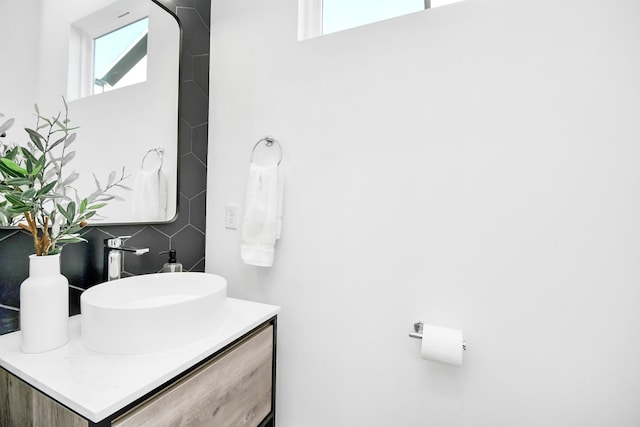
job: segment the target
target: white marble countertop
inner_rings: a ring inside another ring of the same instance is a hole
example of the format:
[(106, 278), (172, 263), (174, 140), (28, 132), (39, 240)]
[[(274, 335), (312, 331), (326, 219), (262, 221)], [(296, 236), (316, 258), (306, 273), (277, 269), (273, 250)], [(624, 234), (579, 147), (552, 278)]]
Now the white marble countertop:
[(0, 336), (0, 366), (93, 422), (99, 422), (232, 342), (274, 316), (280, 311), (280, 307), (230, 298), (226, 298), (224, 322), (208, 337), (172, 350), (136, 355), (112, 355), (97, 353), (86, 349), (80, 342), (80, 315), (70, 317), (70, 341), (60, 349), (38, 354), (25, 354), (20, 351), (21, 332), (16, 332)]

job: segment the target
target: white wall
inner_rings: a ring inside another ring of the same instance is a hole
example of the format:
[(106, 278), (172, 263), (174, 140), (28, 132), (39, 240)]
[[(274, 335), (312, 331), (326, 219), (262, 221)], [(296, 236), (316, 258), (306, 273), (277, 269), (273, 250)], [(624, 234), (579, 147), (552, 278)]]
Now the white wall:
[[(640, 325), (640, 169), (637, 164), (640, 157), (640, 2), (581, 0), (473, 0), (297, 43), (297, 0), (212, 1), (211, 113), (207, 219), (207, 269), (229, 279), (229, 295), (281, 305), (278, 350), (278, 423), (279, 427), (370, 426), (635, 426), (640, 424), (640, 344), (636, 338)], [(286, 186), (283, 233), (272, 269), (244, 266), (239, 259), (239, 232), (224, 228), (224, 204), (242, 202), (251, 145), (267, 133), (279, 139), (284, 147)], [(406, 336), (413, 322), (417, 320), (463, 329), (469, 346), (461, 369), (420, 360), (419, 342)]]

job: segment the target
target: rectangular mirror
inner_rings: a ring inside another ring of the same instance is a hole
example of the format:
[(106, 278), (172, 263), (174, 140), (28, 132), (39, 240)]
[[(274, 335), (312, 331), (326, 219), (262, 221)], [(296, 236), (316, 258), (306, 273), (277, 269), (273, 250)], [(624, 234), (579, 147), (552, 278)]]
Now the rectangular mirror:
[(42, 115), (51, 116), (64, 109), (62, 95), (68, 100), (70, 124), (78, 127), (76, 141), (73, 146), (76, 154), (66, 173), (78, 173), (80, 178), (73, 184), (81, 198), (96, 190), (96, 180), (103, 185), (108, 181), (111, 171), (116, 170), (120, 177), (123, 167), (128, 178), (122, 183), (132, 190), (117, 188), (109, 192), (117, 197), (99, 211), (101, 218), (92, 220), (92, 224), (151, 223), (170, 222), (177, 214), (179, 62), (181, 30), (175, 17), (151, 0), (96, 0), (89, 2), (82, 0), (40, 0), (25, 2), (0, 2), (0, 15), (7, 17), (17, 34), (30, 33), (26, 38), (18, 38), (8, 46), (0, 46), (0, 57), (7, 72), (0, 84), (0, 112), (15, 119), (15, 124), (2, 139), (5, 144), (26, 144), (29, 139), (24, 127), (35, 127), (36, 119), (33, 104), (37, 103)]

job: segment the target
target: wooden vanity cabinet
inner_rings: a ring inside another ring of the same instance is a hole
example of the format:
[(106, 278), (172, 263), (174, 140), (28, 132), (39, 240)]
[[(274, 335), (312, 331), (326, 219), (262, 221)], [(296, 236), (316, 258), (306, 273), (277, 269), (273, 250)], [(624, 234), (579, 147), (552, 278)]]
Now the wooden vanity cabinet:
[(0, 425), (12, 427), (42, 427), (46, 426), (65, 427), (159, 427), (163, 426), (198, 427), (275, 427), (275, 317), (191, 369), (97, 424), (85, 419), (4, 370), (0, 368)]
[(89, 421), (76, 414), (57, 402), (3, 369), (0, 369), (0, 426), (5, 427), (38, 427), (43, 426), (54, 427), (89, 427)]

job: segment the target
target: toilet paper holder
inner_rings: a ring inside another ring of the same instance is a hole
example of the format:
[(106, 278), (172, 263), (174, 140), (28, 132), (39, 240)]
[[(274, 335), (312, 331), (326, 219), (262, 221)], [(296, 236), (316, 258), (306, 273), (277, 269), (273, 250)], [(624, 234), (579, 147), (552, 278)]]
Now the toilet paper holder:
[[(423, 337), (423, 331), (424, 323), (420, 321), (421, 322), (418, 322), (414, 323), (414, 330), (413, 332), (409, 332), (409, 337), (413, 338), (422, 339)], [(463, 341), (462, 346), (463, 350), (467, 351), (466, 350), (466, 341)]]

